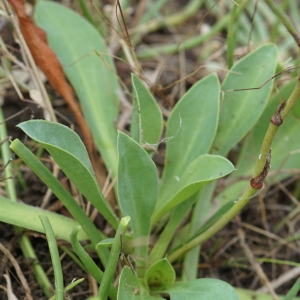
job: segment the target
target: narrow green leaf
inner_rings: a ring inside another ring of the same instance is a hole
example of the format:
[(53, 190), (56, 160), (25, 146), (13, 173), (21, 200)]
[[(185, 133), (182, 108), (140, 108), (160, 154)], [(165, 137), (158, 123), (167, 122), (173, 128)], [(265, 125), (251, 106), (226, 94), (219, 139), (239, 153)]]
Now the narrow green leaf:
[(158, 239), (153, 247), (149, 256), (149, 262), (155, 262), (162, 258), (165, 254), (167, 249), (171, 242), (174, 234), (177, 234), (176, 230), (177, 228), (183, 220), (189, 210), (196, 200), (196, 194), (188, 199), (177, 206), (173, 211), (167, 223), (164, 227), (158, 238)]
[[(71, 239), (72, 248), (80, 259), (90, 275), (91, 275), (100, 285), (103, 278), (103, 273), (101, 269), (100, 269), (89, 255), (81, 245), (78, 240), (77, 235), (80, 229), (79, 225), (78, 227), (73, 230), (70, 237)], [(112, 285), (110, 285), (109, 294), (112, 299), (116, 299), (116, 295), (117, 293), (116, 288)]]
[(188, 166), (199, 156), (208, 152), (212, 144), (216, 130), (218, 121), (220, 88), (218, 79), (216, 75), (212, 74), (197, 82), (181, 99), (176, 105), (171, 113), (167, 124), (166, 137), (166, 150), (165, 165), (162, 177), (162, 182), (158, 199), (159, 203), (169, 200), (166, 194), (173, 194), (178, 184), (178, 178), (180, 178)]
[(132, 74), (133, 98), (133, 107), (131, 129), (131, 134), (133, 139), (139, 143), (152, 148), (156, 149), (160, 138), (162, 133), (163, 125), (163, 120), (161, 111), (155, 100), (145, 85), (141, 82), (139, 78)]
[(109, 294), (109, 290), (112, 283), (113, 285), (113, 276), (116, 270), (117, 265), (119, 258), (121, 247), (121, 237), (125, 232), (127, 227), (130, 220), (130, 217), (123, 217), (120, 222), (116, 233), (110, 254), (109, 258), (101, 283), (100, 288), (98, 293), (99, 299), (104, 300), (106, 300)]
[[(77, 227), (79, 223), (74, 220), (58, 214), (35, 207), (27, 205), (22, 203), (10, 201), (10, 200), (0, 196), (0, 221), (17, 226), (43, 233), (45, 232), (39, 218), (40, 213), (47, 216), (52, 224), (52, 227), (56, 237), (63, 240), (70, 242), (70, 235), (73, 229)], [(78, 235), (78, 240), (84, 240), (88, 239), (86, 234), (82, 229)]]
[[(53, 175), (43, 164), (38, 158), (33, 155), (30, 150), (23, 145), (17, 138), (11, 143), (10, 148), (26, 163), (41, 180), (45, 183), (62, 202), (68, 210), (81, 226), (91, 241), (94, 247), (96, 247), (96, 244), (103, 239), (103, 234), (98, 230), (78, 204), (74, 199), (62, 185)], [(106, 265), (108, 255), (108, 251), (103, 251), (98, 254), (103, 264)]]
[(78, 189), (98, 210), (111, 225), (115, 228), (117, 228), (118, 224), (117, 218), (103, 196), (100, 190), (85, 147), (77, 134), (69, 128), (63, 125), (57, 123), (40, 120), (31, 120), (18, 125), (26, 134), (39, 143), (47, 150), (66, 175), (75, 185)]
[(156, 167), (155, 165), (145, 150), (137, 143), (125, 134), (119, 131), (118, 140), (119, 159), (118, 182), (118, 191), (120, 207), (124, 216), (130, 216), (131, 220), (130, 225), (133, 231), (134, 239), (134, 243), (137, 243), (135, 251), (136, 251), (137, 256), (142, 259), (138, 259), (139, 265), (138, 272), (143, 272), (143, 268), (145, 265), (147, 254), (147, 248), (149, 240), (150, 226), (150, 219), (155, 207), (158, 191), (158, 177)]
[[(99, 33), (90, 23), (75, 12), (62, 5), (48, 1), (38, 1), (35, 7), (35, 18), (37, 25), (47, 32), (48, 43), (55, 52), (59, 59), (67, 76), (76, 92), (81, 104), (84, 115), (100, 152), (108, 169), (112, 171), (112, 177), (116, 176), (117, 172), (117, 132), (115, 124), (119, 112), (118, 108), (119, 104), (117, 76), (115, 74), (115, 67), (103, 39)], [(101, 57), (97, 56), (94, 50), (98, 52)]]
[(125, 266), (122, 271), (120, 277), (119, 284), (117, 300), (122, 300), (157, 300), (162, 299), (164, 298), (150, 296), (148, 292), (145, 289), (142, 282), (137, 278), (129, 267)]
[(205, 278), (187, 282), (181, 282), (175, 283), (173, 287), (172, 287), (167, 291), (170, 295), (172, 300), (197, 300), (201, 299), (208, 300), (215, 300), (219, 299), (226, 300), (239, 300), (238, 294), (235, 291), (229, 284), (223, 281), (216, 279)]
[(46, 235), (50, 253), (54, 274), (55, 282), (55, 299), (58, 300), (63, 300), (64, 298), (64, 291), (63, 274), (58, 250), (54, 233), (49, 220), (46, 215), (41, 214), (39, 217), (44, 228)]
[(159, 203), (156, 208), (154, 215), (152, 219), (152, 223), (156, 223), (161, 216), (166, 212), (172, 208), (178, 205), (194, 194), (202, 188), (206, 184), (212, 181), (223, 177), (227, 175), (233, 171), (234, 167), (230, 161), (223, 157), (205, 154), (200, 156), (191, 163), (186, 169), (181, 176), (177, 178), (176, 184), (166, 195), (165, 199), (168, 199), (163, 203)]
[(238, 143), (252, 127), (259, 118), (265, 107), (272, 88), (272, 80), (259, 90), (250, 90), (233, 92), (232, 90), (258, 87), (273, 76), (275, 71), (277, 59), (277, 48), (272, 44), (268, 44), (260, 47), (243, 58), (238, 61), (232, 68), (225, 79), (222, 85), (222, 89), (225, 93), (224, 98), (221, 103), (221, 107), (220, 118), (217, 132), (212, 149), (212, 153), (226, 156), (230, 149)]
[(145, 277), (145, 281), (148, 287), (151, 291), (163, 291), (169, 288), (174, 284), (176, 277), (175, 271), (171, 264), (170, 263), (166, 258), (164, 258), (151, 265), (148, 270)]

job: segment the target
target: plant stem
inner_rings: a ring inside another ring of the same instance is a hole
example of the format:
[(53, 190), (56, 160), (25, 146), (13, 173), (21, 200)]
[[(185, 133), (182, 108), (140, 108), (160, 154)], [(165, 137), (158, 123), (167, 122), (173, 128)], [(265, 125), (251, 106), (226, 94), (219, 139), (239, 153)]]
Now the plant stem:
[(281, 21), (285, 26), (296, 42), (299, 48), (300, 46), (300, 37), (298, 32), (290, 20), (285, 13), (281, 8), (281, 7), (276, 4), (274, 0), (264, 0), (274, 13)]
[[(236, 216), (249, 201), (259, 190), (254, 188), (250, 184), (247, 189), (239, 199), (230, 210), (226, 213), (206, 231), (198, 236), (188, 241), (184, 244), (177, 248), (172, 252), (168, 255), (168, 259), (171, 263), (177, 259), (185, 253), (200, 244), (201, 244), (217, 233), (220, 230)], [(253, 177), (256, 178), (261, 175), (264, 169), (272, 142), (279, 127), (272, 124), (270, 124), (263, 141), (258, 161), (257, 161)], [(282, 111), (280, 113), (281, 120), (283, 121), (294, 106), (296, 102), (300, 97), (300, 83), (298, 78), (298, 82)]]
[(64, 298), (64, 288), (63, 275), (62, 268), (60, 260), (59, 252), (57, 246), (55, 236), (50, 222), (47, 216), (40, 214), (40, 219), (44, 228), (47, 240), (53, 268), (55, 281), (55, 299), (58, 300), (63, 300)]
[(230, 14), (228, 14), (222, 18), (219, 22), (215, 24), (207, 34), (201, 35), (188, 39), (184, 41), (178, 46), (178, 44), (172, 44), (156, 47), (142, 51), (140, 51), (136, 53), (137, 57), (141, 59), (144, 58), (155, 57), (161, 54), (173, 54), (183, 49), (186, 50), (191, 49), (203, 43), (207, 40), (212, 37), (218, 32), (224, 28), (228, 23), (230, 19)]
[[(48, 298), (52, 296), (51, 289), (52, 291), (52, 286), (49, 280), (47, 275), (42, 267), (38, 262), (38, 258), (26, 233), (25, 233), (18, 239), (23, 254), (25, 258), (31, 259), (33, 262), (31, 266), (33, 270), (38, 283), (41, 287), (44, 293)], [(14, 183), (14, 175), (11, 168), (10, 164), (6, 166), (4, 171), (5, 183), (5, 187), (8, 198), (12, 201), (16, 202), (17, 198), (16, 191)], [(2, 161), (6, 162), (11, 161), (12, 155), (9, 149), (9, 142), (7, 141), (1, 145)], [(7, 132), (6, 127), (4, 122), (0, 126), (0, 140), (7, 138)], [(18, 227), (14, 226), (15, 231), (18, 233), (22, 232), (23, 228)], [(0, 109), (0, 122), (3, 122), (4, 120), (2, 109)]]
[(234, 36), (233, 32), (234, 22), (236, 18), (237, 11), (238, 5), (236, 4), (234, 4), (232, 11), (228, 28), (227, 37), (227, 59), (228, 69), (230, 69), (231, 68), (233, 64), (234, 48)]

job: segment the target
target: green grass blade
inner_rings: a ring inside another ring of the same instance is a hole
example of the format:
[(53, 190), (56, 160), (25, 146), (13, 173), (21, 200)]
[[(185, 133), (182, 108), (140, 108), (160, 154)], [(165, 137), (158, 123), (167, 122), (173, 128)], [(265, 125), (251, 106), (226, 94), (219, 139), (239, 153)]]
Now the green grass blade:
[(64, 300), (64, 291), (63, 274), (60, 259), (58, 250), (54, 233), (49, 220), (46, 215), (40, 215), (40, 219), (44, 228), (46, 235), (51, 257), (52, 265), (54, 273), (55, 283), (55, 299), (58, 300)]
[(39, 143), (47, 150), (66, 175), (75, 185), (78, 189), (98, 210), (109, 223), (116, 229), (118, 225), (118, 219), (108, 204), (101, 192), (85, 147), (78, 135), (69, 128), (61, 124), (40, 120), (33, 120), (21, 123), (17, 126), (22, 129), (26, 134)]
[[(95, 142), (105, 162), (107, 169), (112, 171), (112, 176), (115, 177), (117, 173), (117, 133), (115, 122), (119, 113), (119, 102), (117, 77), (115, 74), (115, 67), (103, 39), (97, 30), (90, 23), (75, 12), (62, 5), (49, 1), (39, 1), (35, 7), (35, 18), (37, 25), (46, 31), (49, 44), (58, 57), (68, 78), (76, 92), (80, 102), (86, 120), (92, 133)], [(95, 54), (94, 49), (103, 56), (100, 58)]]

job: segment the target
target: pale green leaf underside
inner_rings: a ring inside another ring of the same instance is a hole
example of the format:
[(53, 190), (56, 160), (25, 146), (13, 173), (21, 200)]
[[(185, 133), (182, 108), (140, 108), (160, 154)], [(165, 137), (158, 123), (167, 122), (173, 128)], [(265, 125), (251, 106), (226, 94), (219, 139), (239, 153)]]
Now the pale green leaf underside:
[(116, 217), (104, 198), (101, 192), (97, 182), (85, 147), (77, 134), (69, 128), (61, 124), (40, 120), (33, 120), (31, 121), (24, 122), (18, 125), (26, 134), (36, 141), (43, 145), (67, 176), (75, 185), (78, 189), (99, 211), (116, 229), (119, 224)]
[(223, 281), (216, 279), (204, 278), (188, 282), (181, 282), (175, 283), (173, 287), (171, 287), (168, 291), (171, 297), (171, 300), (197, 300), (201, 299), (210, 300), (239, 300), (238, 296), (234, 289), (227, 283)]
[(148, 235), (150, 231), (150, 218), (153, 212), (156, 203), (158, 190), (158, 179), (156, 167), (155, 165), (145, 150), (137, 143), (127, 135), (119, 131), (118, 142), (119, 159), (118, 182), (118, 192), (120, 207), (124, 216), (131, 216), (130, 226), (132, 227), (135, 238)]
[[(117, 134), (115, 123), (118, 116), (118, 85), (114, 65), (103, 40), (99, 33), (90, 23), (75, 12), (59, 4), (48, 1), (38, 1), (35, 10), (35, 18), (37, 25), (46, 31), (49, 45), (54, 50), (60, 61), (67, 76), (76, 92), (81, 104), (85, 118), (108, 169), (112, 171), (114, 177), (117, 173)], [(101, 58), (94, 53), (95, 48), (102, 56)]]
[(132, 138), (138, 142), (142, 144), (148, 145), (153, 148), (157, 148), (157, 144), (159, 141), (162, 133), (163, 125), (163, 120), (161, 111), (155, 100), (151, 94), (148, 88), (142, 83), (138, 77), (132, 74), (133, 98), (133, 106), (132, 119), (137, 121), (136, 122), (132, 122), (131, 127)]
[(184, 171), (194, 159), (203, 154), (206, 154), (209, 150), (213, 141), (218, 121), (220, 88), (218, 79), (216, 75), (212, 74), (197, 82), (180, 100), (172, 111), (167, 124), (166, 137), (166, 151), (165, 166), (162, 177), (162, 183), (160, 189), (159, 203), (167, 200), (165, 194), (174, 193), (174, 189), (178, 185), (177, 178), (182, 176)]
[(160, 217), (166, 212), (191, 196), (202, 188), (205, 184), (223, 177), (227, 175), (233, 171), (234, 167), (230, 161), (223, 157), (219, 156), (205, 154), (200, 156), (191, 163), (180, 177), (178, 176), (176, 179), (176, 184), (164, 198), (168, 201), (159, 202), (156, 208), (155, 212), (155, 216), (153, 221), (158, 219)]
[(241, 140), (252, 127), (261, 115), (264, 109), (271, 91), (273, 80), (258, 90), (236, 91), (238, 92), (228, 91), (232, 90), (258, 87), (273, 76), (275, 71), (277, 59), (277, 48), (272, 44), (268, 44), (258, 48), (238, 61), (232, 68), (225, 79), (222, 85), (222, 91), (225, 91), (224, 98), (221, 102), (221, 106), (220, 117), (217, 131), (212, 150), (213, 154), (219, 154), (225, 156), (229, 151), (233, 147)]

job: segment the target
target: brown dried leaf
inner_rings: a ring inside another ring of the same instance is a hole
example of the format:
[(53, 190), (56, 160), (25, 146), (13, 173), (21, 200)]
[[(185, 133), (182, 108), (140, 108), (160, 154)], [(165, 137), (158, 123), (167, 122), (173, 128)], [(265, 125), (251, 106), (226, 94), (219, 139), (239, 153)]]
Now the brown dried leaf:
[(71, 87), (66, 81), (62, 67), (56, 55), (47, 43), (46, 33), (41, 29), (33, 24), (32, 20), (26, 15), (24, 7), (24, 0), (9, 0), (18, 17), (21, 31), (33, 57), (36, 63), (43, 72), (52, 86), (66, 101), (74, 115), (83, 135), (90, 157), (93, 158), (93, 143), (91, 134), (81, 112), (80, 106), (76, 101)]

